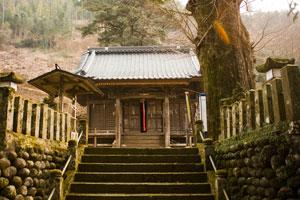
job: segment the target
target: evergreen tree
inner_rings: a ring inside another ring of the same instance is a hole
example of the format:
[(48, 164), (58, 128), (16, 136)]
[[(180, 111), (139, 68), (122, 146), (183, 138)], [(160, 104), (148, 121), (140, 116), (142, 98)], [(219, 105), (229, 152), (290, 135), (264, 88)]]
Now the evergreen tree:
[(98, 40), (101, 45), (115, 45), (128, 46), (141, 45), (139, 46), (148, 45), (160, 44), (165, 38), (166, 34), (166, 29), (170, 26), (166, 22), (167, 18), (160, 9), (159, 5), (155, 1), (151, 0), (85, 0), (82, 5), (89, 11), (94, 12), (94, 20), (87, 26), (81, 29), (83, 36), (90, 34), (98, 34)]

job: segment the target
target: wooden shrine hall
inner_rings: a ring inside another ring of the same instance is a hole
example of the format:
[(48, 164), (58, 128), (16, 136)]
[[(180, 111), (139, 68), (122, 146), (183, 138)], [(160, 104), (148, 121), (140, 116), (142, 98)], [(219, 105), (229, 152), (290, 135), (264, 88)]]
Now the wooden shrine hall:
[(199, 94), (202, 90), (200, 83), (200, 66), (196, 56), (191, 48), (178, 46), (147, 46), (143, 47), (118, 47), (90, 48), (84, 53), (77, 69), (72, 73), (57, 69), (34, 79), (28, 82), (52, 95), (60, 97), (64, 94), (75, 97), (80, 104), (87, 107), (87, 122), (88, 126), (87, 137), (89, 144), (95, 146), (130, 147), (159, 147), (186, 146), (188, 137), (192, 129), (192, 122), (196, 119), (199, 101)]

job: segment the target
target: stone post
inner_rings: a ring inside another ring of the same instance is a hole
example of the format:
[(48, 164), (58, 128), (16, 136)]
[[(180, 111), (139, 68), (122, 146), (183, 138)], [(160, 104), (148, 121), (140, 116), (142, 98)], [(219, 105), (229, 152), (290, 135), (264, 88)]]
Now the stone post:
[(223, 190), (224, 188), (225, 190), (227, 182), (226, 179), (227, 174), (226, 170), (218, 170), (216, 173), (215, 185), (217, 198), (215, 199), (220, 200), (226, 200)]
[(10, 88), (6, 87), (0, 87), (0, 131), (0, 146), (3, 146), (6, 135), (6, 131), (10, 131), (12, 130), (13, 114), (13, 100), (14, 90)]
[(239, 103), (239, 124), (238, 122), (239, 126), (239, 132), (240, 134), (244, 131), (246, 126), (247, 126), (246, 113), (246, 101), (245, 99), (241, 99)]
[(213, 170), (213, 168), (210, 161), (209, 156), (212, 156), (213, 158), (215, 151), (214, 152), (213, 140), (210, 138), (205, 138), (203, 142), (204, 142), (204, 146), (205, 158), (205, 166), (206, 170)]
[(262, 127), (264, 123), (264, 115), (263, 98), (263, 92), (260, 88), (259, 90), (256, 90), (255, 101), (256, 118), (256, 127)]
[(275, 123), (274, 122), (274, 116), (273, 107), (272, 92), (272, 88), (270, 83), (268, 83), (263, 86), (263, 98), (264, 116), (264, 123), (269, 124)]
[(52, 196), (52, 200), (63, 200), (63, 178), (61, 170), (60, 170), (54, 169), (56, 170), (52, 170), (50, 171), (52, 182), (53, 180), (53, 185), (55, 189), (54, 195)]
[(68, 143), (68, 150), (69, 156), (72, 156), (68, 167), (69, 170), (75, 170), (76, 166), (77, 154), (78, 141), (74, 140), (69, 140)]
[(248, 91), (247, 95), (246, 99), (247, 97), (247, 128), (252, 130), (256, 128), (255, 105), (255, 90), (252, 90)]
[(283, 92), (285, 101), (286, 119), (291, 122), (292, 121), (299, 121), (300, 119), (300, 91), (299, 87), (300, 81), (300, 70), (298, 66), (295, 66), (289, 65), (281, 69), (283, 85)]
[(274, 119), (274, 123), (277, 124), (282, 121), (285, 121), (286, 118), (285, 113), (285, 107), (282, 84), (282, 80), (277, 78), (270, 80), (272, 87), (272, 95), (273, 103)]

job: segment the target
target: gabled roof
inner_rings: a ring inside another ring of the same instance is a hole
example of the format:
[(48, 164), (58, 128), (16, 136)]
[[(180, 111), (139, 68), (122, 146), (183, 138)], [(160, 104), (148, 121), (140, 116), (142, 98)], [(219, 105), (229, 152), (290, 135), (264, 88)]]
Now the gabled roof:
[(85, 77), (89, 77), (96, 80), (144, 80), (173, 79), (190, 79), (196, 77), (200, 77), (200, 66), (197, 57), (191, 48), (187, 47), (163, 46), (164, 47), (154, 46), (146, 46), (138, 47), (116, 47), (94, 48), (90, 48), (87, 52), (83, 54), (79, 67), (74, 73)]

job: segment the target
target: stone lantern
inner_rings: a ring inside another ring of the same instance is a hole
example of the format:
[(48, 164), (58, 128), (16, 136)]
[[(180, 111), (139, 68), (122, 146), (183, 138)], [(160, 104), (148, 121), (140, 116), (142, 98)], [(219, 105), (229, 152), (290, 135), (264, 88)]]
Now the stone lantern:
[(269, 81), (276, 78), (281, 78), (281, 69), (289, 64), (293, 64), (295, 63), (295, 59), (294, 58), (290, 59), (278, 58), (274, 58), (268, 57), (265, 63), (265, 64), (257, 66), (256, 69), (257, 71), (261, 73), (265, 73), (265, 77), (266, 81)]
[(4, 87), (8, 88), (12, 88), (15, 91), (17, 91), (17, 84), (20, 84), (24, 82), (24, 80), (13, 72), (3, 72), (5, 73), (0, 73), (0, 88), (4, 88)]

